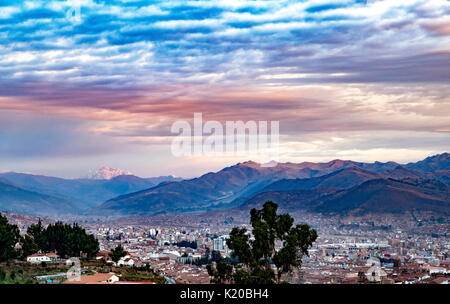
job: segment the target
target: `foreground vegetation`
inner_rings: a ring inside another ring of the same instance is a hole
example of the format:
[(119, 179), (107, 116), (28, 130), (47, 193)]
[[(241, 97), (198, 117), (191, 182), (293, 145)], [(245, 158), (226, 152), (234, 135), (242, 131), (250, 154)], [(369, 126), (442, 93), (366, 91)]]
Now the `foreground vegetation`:
[[(69, 257), (77, 257), (84, 256), (88, 258), (93, 257), (99, 250), (99, 244), (96, 238), (92, 234), (87, 234), (85, 230), (77, 224), (70, 225), (59, 222), (51, 224), (44, 228), (41, 221), (28, 227), (26, 235), (21, 236), (17, 225), (10, 224), (5, 216), (0, 213), (0, 262), (18, 258), (23, 259), (32, 254), (39, 252), (47, 253), (54, 252), (64, 258)], [(16, 243), (20, 243), (20, 248), (16, 248)]]
[(36, 284), (40, 282), (35, 278), (39, 276), (51, 275), (68, 272), (69, 266), (67, 266), (63, 263), (55, 263), (33, 264), (18, 260), (11, 260), (9, 261), (0, 263), (0, 284)]
[[(33, 264), (18, 260), (10, 260), (10, 261), (0, 263), (0, 284), (35, 284), (46, 283), (46, 279), (38, 277), (58, 274), (65, 274), (71, 267), (62, 262), (38, 264)], [(82, 275), (90, 275), (96, 273), (113, 273), (120, 277), (120, 281), (139, 282), (152, 282), (158, 284), (165, 284), (165, 279), (158, 274), (148, 265), (141, 267), (125, 267), (127, 266), (117, 267), (107, 264), (103, 261), (82, 259), (81, 264), (81, 269)], [(60, 283), (66, 280), (66, 276), (62, 275), (61, 277), (52, 279), (52, 283)]]
[[(218, 260), (215, 267), (211, 264), (207, 266), (208, 272), (212, 278), (212, 282), (217, 283), (262, 284), (281, 283), (282, 274), (287, 274), (301, 267), (303, 255), (308, 255), (308, 250), (317, 238), (317, 232), (306, 224), (300, 224), (293, 226), (294, 219), (288, 214), (277, 214), (278, 204), (268, 200), (260, 211), (254, 208), (250, 212), (251, 217), (252, 233), (254, 239), (250, 239), (250, 235), (245, 228), (233, 228), (230, 233), (230, 237), (226, 242), (232, 253), (232, 258), (237, 259)], [(276, 272), (272, 269), (272, 265), (276, 267)], [(275, 248), (278, 243), (279, 248)]]
[[(83, 276), (95, 273), (106, 273), (113, 272), (120, 277), (122, 281), (143, 282), (153, 282), (159, 284), (165, 284), (165, 279), (157, 274), (147, 265), (143, 267), (116, 267), (108, 264), (104, 261), (92, 259), (99, 250), (99, 244), (93, 235), (87, 234), (85, 230), (76, 224), (70, 225), (59, 222), (43, 227), (41, 221), (28, 227), (26, 235), (21, 236), (17, 225), (10, 224), (5, 216), (0, 214), (0, 284), (29, 284), (44, 283), (44, 279), (40, 280), (36, 277), (67, 273), (71, 266), (62, 261), (47, 263), (43, 262), (36, 264), (26, 262), (26, 257), (37, 252), (56, 252), (61, 258), (81, 257), (81, 269)], [(111, 259), (116, 262), (128, 253), (120, 245), (111, 251)], [(64, 275), (51, 282), (61, 282), (67, 279)]]

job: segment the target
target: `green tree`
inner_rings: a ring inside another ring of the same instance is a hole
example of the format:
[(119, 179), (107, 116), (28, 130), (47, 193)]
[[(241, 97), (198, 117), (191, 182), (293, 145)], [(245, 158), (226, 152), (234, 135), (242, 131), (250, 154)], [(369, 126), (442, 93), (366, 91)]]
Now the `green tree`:
[(45, 240), (45, 236), (44, 232), (45, 228), (44, 228), (40, 219), (39, 219), (38, 223), (30, 225), (27, 230), (27, 235), (29, 235), (33, 240), (37, 247), (41, 249), (44, 248)]
[(213, 250), (211, 253), (211, 260), (213, 261), (217, 261), (221, 259), (222, 259), (222, 257), (219, 251)]
[(65, 224), (61, 222), (56, 222), (55, 224), (51, 224), (44, 228), (40, 220), (39, 220), (38, 224), (33, 224), (27, 229), (27, 233), (42, 252), (55, 252), (64, 257), (85, 255), (89, 258), (95, 255), (99, 249), (99, 244), (97, 239), (91, 234), (87, 234), (85, 230), (77, 224), (75, 222), (73, 225)]
[(19, 228), (15, 225), (9, 224), (7, 218), (0, 213), (0, 261), (4, 261), (13, 258), (17, 257), (17, 252), (14, 248), (20, 239)]
[[(317, 238), (317, 232), (305, 224), (300, 224), (293, 226), (294, 219), (288, 214), (277, 214), (278, 205), (271, 201), (266, 201), (261, 210), (252, 209), (250, 213), (250, 221), (253, 229), (252, 232), (253, 236), (252, 240), (245, 228), (233, 228), (227, 241), (227, 245), (232, 251), (232, 257), (236, 258), (239, 262), (233, 268), (233, 279), (235, 283), (242, 284), (261, 284), (280, 283), (282, 275), (290, 272), (301, 267), (302, 259), (304, 255), (308, 255), (308, 250)], [(221, 274), (217, 265), (215, 269), (210, 266), (210, 272), (213, 277), (213, 281), (220, 281), (215, 276), (223, 276), (228, 274)], [(280, 244), (280, 248), (276, 250), (275, 244)], [(276, 275), (271, 266), (274, 265), (276, 269)]]
[(21, 253), (22, 258), (26, 259), (26, 257), (35, 253), (39, 251), (39, 248), (32, 237), (28, 235), (23, 236), (25, 237), (21, 237), (20, 242), (22, 249), (22, 255)]
[(110, 255), (109, 255), (114, 262), (116, 263), (123, 257), (127, 255), (127, 253), (122, 246), (123, 245), (119, 245), (114, 249), (112, 249)]
[(216, 267), (214, 267), (211, 264), (207, 265), (207, 270), (209, 275), (212, 279), (213, 283), (220, 284), (226, 283), (232, 281), (233, 266), (229, 264), (222, 260), (218, 260), (216, 263)]
[(99, 249), (99, 243), (93, 235), (87, 234), (85, 230), (76, 223), (72, 225), (57, 222), (49, 225), (44, 229), (40, 220), (37, 225), (32, 225), (27, 229), (27, 234), (31, 236), (34, 242), (42, 252), (55, 252), (64, 257), (85, 255), (89, 258), (95, 255)]

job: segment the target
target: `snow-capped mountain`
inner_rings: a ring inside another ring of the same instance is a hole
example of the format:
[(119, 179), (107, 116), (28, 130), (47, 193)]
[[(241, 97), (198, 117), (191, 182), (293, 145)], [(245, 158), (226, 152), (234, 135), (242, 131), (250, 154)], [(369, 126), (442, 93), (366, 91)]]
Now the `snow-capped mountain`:
[(124, 171), (119, 169), (114, 168), (110, 168), (105, 166), (93, 172), (90, 172), (88, 176), (89, 179), (104, 179), (109, 180), (115, 177), (122, 175), (132, 175), (132, 172), (128, 171)]

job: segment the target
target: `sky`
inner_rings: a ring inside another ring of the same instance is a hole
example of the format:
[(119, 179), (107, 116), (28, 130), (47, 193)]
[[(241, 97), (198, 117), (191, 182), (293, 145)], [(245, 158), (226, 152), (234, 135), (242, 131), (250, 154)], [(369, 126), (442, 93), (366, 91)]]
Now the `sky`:
[(141, 1), (125, 0), (99, 1), (89, 0), (67, 1), (0, 1), (0, 171), (17, 171), (73, 178), (87, 175), (90, 170), (106, 166), (127, 170), (144, 177), (172, 174), (185, 177), (192, 177), (252, 158), (251, 154), (232, 157), (224, 155), (175, 157), (171, 152), (171, 143), (176, 135), (170, 132), (172, 123), (181, 120), (191, 121), (195, 112), (202, 113), (204, 121), (280, 121), (280, 162), (329, 161), (337, 158), (361, 161), (394, 161), (405, 163), (450, 150), (450, 1), (441, 0), (379, 1), (335, 0), (289, 1)]

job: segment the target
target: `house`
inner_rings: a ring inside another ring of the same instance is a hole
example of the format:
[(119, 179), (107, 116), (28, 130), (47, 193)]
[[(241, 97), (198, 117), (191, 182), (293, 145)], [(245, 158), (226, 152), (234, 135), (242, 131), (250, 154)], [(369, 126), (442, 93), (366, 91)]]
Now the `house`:
[(110, 256), (111, 252), (107, 251), (101, 251), (96, 254), (96, 260), (105, 260), (103, 261), (108, 262), (110, 260)]
[(43, 263), (41, 262), (49, 263), (57, 261), (60, 259), (58, 255), (54, 253), (45, 254), (39, 253), (38, 253), (28, 256), (27, 257), (27, 262), (32, 263)]
[(183, 257), (179, 257), (178, 256), (177, 261), (184, 264), (189, 263), (193, 263), (194, 259), (192, 256), (181, 256)]
[(117, 262), (117, 266), (127, 266), (132, 267), (138, 261), (136, 261), (128, 255), (122, 258)]
[(365, 274), (367, 280), (372, 283), (379, 283), (383, 281), (387, 276), (387, 273), (380, 267), (377, 266), (373, 266), (369, 268)]
[(82, 276), (77, 280), (78, 279), (73, 279), (65, 281), (64, 284), (112, 284), (119, 281), (119, 277), (117, 276), (113, 273), (97, 273), (95, 274), (86, 276)]
[(59, 255), (58, 255), (55, 253), (50, 253), (45, 255), (48, 257), (49, 257), (52, 262), (59, 261), (60, 259)]
[(428, 272), (430, 275), (437, 274), (448, 274), (449, 272), (445, 267), (435, 266), (429, 266), (425, 268), (427, 268)]

